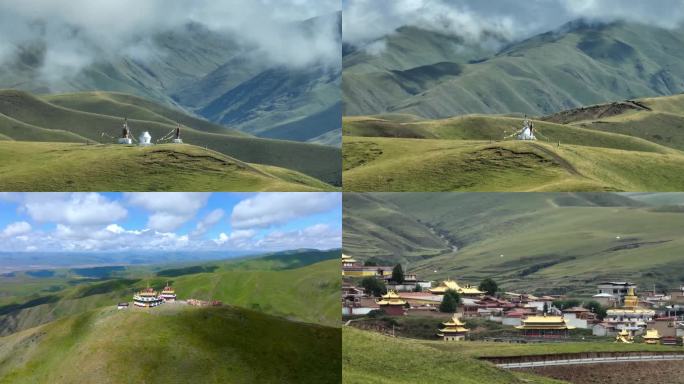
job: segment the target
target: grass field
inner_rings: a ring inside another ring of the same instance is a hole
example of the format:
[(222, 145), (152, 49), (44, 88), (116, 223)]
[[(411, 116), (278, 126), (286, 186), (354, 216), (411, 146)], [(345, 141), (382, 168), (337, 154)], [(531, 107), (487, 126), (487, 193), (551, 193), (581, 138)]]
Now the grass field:
[(553, 144), (510, 141), (498, 142), (390, 138), (344, 137), (344, 191), (390, 191), (394, 192), (413, 191), (470, 191), (529, 192), (552, 191), (678, 191), (684, 186), (684, 179), (677, 170), (684, 166), (684, 154), (674, 153), (665, 154), (562, 144), (560, 148)]
[(511, 191), (515, 192), (562, 191), (678, 191), (684, 187), (684, 180), (678, 171), (684, 164), (684, 135), (680, 135), (684, 125), (684, 97), (672, 96), (635, 101), (634, 108), (623, 108), (628, 103), (592, 106), (568, 111), (535, 122), (539, 140), (535, 142), (504, 140), (522, 126), (521, 117), (470, 115), (438, 120), (428, 120), (412, 115), (349, 116), (343, 119), (344, 145), (343, 153), (344, 185), (345, 191)]
[(364, 383), (374, 384), (395, 383), (407, 384), (416, 382), (435, 383), (441, 382), (474, 384), (479, 383), (501, 384), (506, 383), (535, 383), (539, 384), (560, 383), (559, 381), (497, 369), (491, 364), (477, 360), (470, 355), (452, 350), (446, 351), (435, 348), (440, 343), (420, 342), (415, 340), (392, 338), (369, 332), (358, 330), (345, 326), (342, 331), (342, 382), (347, 384)]
[(418, 340), (390, 337), (349, 327), (343, 327), (342, 335), (343, 383), (404, 383), (427, 382), (476, 383), (564, 383), (553, 379), (515, 371), (501, 370), (486, 362), (477, 359), (481, 357), (495, 357), (590, 352), (666, 351), (672, 351), (674, 347), (640, 344), (618, 344), (611, 342), (582, 342), (518, 344), (471, 342), (451, 342)]
[(233, 307), (211, 308), (198, 308), (175, 304), (170, 304), (148, 310), (133, 308), (122, 311), (110, 307), (86, 312), (5, 337), (0, 337), (0, 383), (34, 383), (39, 382), (64, 383), (87, 382), (110, 383), (134, 382), (141, 383), (197, 382), (206, 383), (337, 383), (340, 379), (340, 329), (289, 321), (257, 312)]
[(161, 144), (149, 147), (135, 147), (106, 144), (90, 145), (83, 144), (0, 141), (0, 190), (7, 191), (186, 191), (293, 191), (336, 190), (331, 185), (296, 171), (273, 166), (246, 163), (218, 152), (190, 145)]
[(379, 194), (350, 194), (344, 197), (344, 251), (360, 260), (374, 259), (387, 263), (401, 262), (410, 270), (429, 280), (450, 277), (476, 284), (486, 277), (493, 277), (506, 289), (520, 289), (532, 292), (587, 295), (595, 293), (595, 285), (602, 280), (629, 280), (646, 287), (677, 288), (684, 280), (680, 268), (683, 264), (678, 251), (683, 245), (677, 230), (684, 224), (684, 215), (680, 207), (671, 205), (678, 196), (671, 193), (665, 201), (653, 202), (653, 194), (635, 195), (596, 193), (542, 193), (528, 194), (506, 193), (397, 193)]
[[(40, 98), (24, 92), (12, 90), (1, 90), (0, 95), (0, 133), (6, 140), (46, 142), (92, 143), (113, 143), (120, 134), (123, 117), (129, 116), (129, 125), (135, 138), (144, 131), (149, 131), (155, 141), (173, 131), (177, 121), (183, 124), (182, 138), (186, 143), (206, 148), (247, 163), (278, 167), (302, 173), (328, 184), (339, 186), (341, 181), (340, 158), (340, 148), (312, 144), (257, 138), (230, 130), (136, 97), (122, 94), (97, 92), (93, 93), (53, 95)], [(101, 188), (109, 191), (113, 188)]]

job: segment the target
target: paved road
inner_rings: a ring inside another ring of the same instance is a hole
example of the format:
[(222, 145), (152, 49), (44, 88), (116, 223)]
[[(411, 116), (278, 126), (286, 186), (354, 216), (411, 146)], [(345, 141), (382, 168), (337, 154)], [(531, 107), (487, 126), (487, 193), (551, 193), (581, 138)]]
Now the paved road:
[(502, 364), (496, 364), (497, 367), (505, 369), (526, 368), (531, 368), (552, 366), (575, 365), (582, 365), (606, 363), (619, 363), (636, 362), (659, 361), (684, 361), (684, 355), (646, 355), (611, 357), (590, 358), (559, 360), (554, 360), (531, 362), (512, 363)]

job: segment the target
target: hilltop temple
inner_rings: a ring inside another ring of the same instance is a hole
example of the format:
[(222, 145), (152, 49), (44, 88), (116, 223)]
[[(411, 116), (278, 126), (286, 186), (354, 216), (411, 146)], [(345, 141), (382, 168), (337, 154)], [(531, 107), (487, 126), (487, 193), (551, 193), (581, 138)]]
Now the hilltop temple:
[(457, 292), (463, 297), (479, 297), (485, 293), (483, 292), (473, 286), (469, 285), (461, 286), (457, 282), (453, 280), (448, 279), (440, 283), (437, 287), (429, 289), (430, 293), (437, 295), (444, 295), (448, 290), (452, 290)]
[(164, 301), (159, 295), (157, 291), (150, 287), (147, 287), (134, 295), (133, 300), (135, 306), (142, 307), (155, 307), (162, 304)]
[(395, 292), (390, 290), (386, 294), (382, 296), (382, 300), (378, 301), (377, 303), (382, 310), (388, 315), (393, 316), (401, 316), (405, 314), (405, 306), (407, 302), (401, 299), (399, 295)]
[(523, 336), (533, 338), (564, 338), (568, 336), (570, 330), (575, 329), (575, 327), (567, 325), (565, 319), (561, 316), (530, 316), (523, 320), (522, 321), (522, 325), (515, 327), (522, 331)]
[(164, 302), (173, 302), (176, 300), (176, 296), (175, 291), (168, 283), (166, 285), (159, 296)]
[(444, 341), (461, 341), (465, 340), (466, 336), (470, 329), (465, 328), (465, 324), (460, 320), (455, 313), (452, 318), (448, 321), (442, 323), (443, 327), (436, 336), (443, 338)]

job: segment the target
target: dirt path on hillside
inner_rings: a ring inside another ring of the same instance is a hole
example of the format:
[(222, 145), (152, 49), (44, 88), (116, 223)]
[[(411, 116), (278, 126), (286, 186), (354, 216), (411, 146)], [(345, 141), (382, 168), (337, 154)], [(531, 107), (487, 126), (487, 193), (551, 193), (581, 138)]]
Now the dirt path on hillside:
[(575, 176), (584, 177), (572, 164), (562, 157), (553, 151), (541, 145), (536, 143), (532, 143), (532, 146), (538, 149), (546, 154), (559, 163), (559, 165)]

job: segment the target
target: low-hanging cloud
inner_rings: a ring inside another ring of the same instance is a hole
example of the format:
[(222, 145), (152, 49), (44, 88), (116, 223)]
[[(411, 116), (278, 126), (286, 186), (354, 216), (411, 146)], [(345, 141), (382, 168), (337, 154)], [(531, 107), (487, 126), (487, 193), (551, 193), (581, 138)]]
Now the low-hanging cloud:
[(343, 0), (343, 41), (353, 45), (360, 45), (372, 42), (395, 31), (400, 26), (413, 26), (457, 36), (471, 43), (477, 43), (494, 37), (504, 40), (514, 41), (526, 38), (535, 34), (555, 29), (570, 21), (578, 19), (601, 22), (608, 22), (621, 20), (649, 24), (665, 28), (675, 28), (684, 21), (684, 0), (666, 0), (655, 2), (648, 0), (531, 0), (527, 1), (509, 0), (476, 1), (471, 0)]
[(256, 0), (250, 1), (228, 0), (179, 0), (175, 1), (155, 0), (73, 0), (66, 2), (47, 0), (3, 0), (0, 5), (0, 63), (12, 62), (27, 49), (39, 49), (44, 51), (39, 65), (39, 73), (48, 81), (78, 73), (82, 69), (99, 60), (126, 56), (144, 60), (155, 48), (152, 37), (160, 33), (179, 30), (189, 23), (199, 23), (213, 31), (226, 34), (241, 45), (253, 47), (259, 58), (273, 64), (302, 67), (316, 63), (339, 66), (339, 25), (331, 17), (318, 19), (303, 26), (302, 21), (340, 12), (340, 3), (332, 0)]

